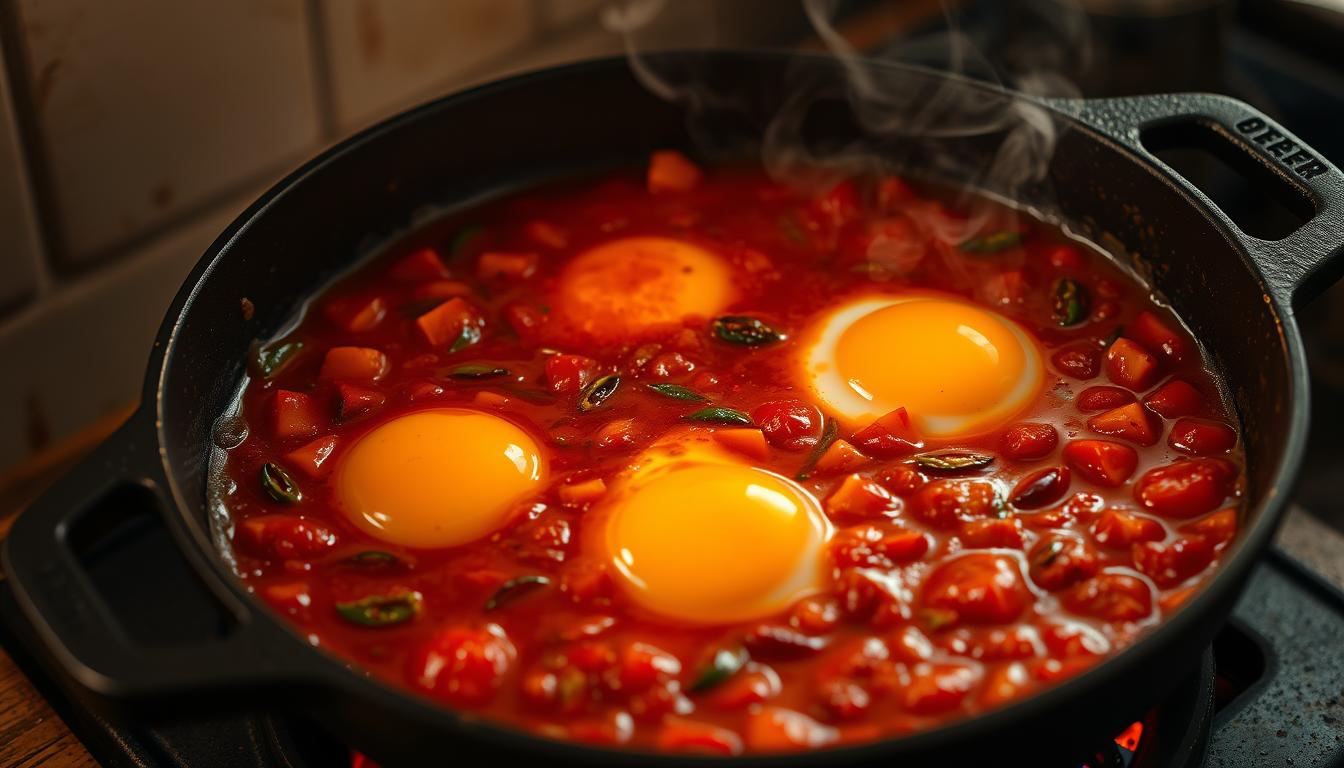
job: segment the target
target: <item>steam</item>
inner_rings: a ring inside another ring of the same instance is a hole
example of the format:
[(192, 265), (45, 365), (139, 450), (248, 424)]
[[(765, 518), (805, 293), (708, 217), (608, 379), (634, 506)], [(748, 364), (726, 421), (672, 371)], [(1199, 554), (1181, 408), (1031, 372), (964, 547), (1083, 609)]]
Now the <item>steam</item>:
[[(819, 190), (845, 177), (917, 170), (923, 175), (957, 181), (959, 189), (981, 188), (1013, 200), (1027, 186), (1041, 187), (1058, 138), (1058, 127), (1048, 111), (1027, 100), (954, 86), (929, 87), (929, 82), (880, 65), (886, 61), (911, 64), (994, 82), (1011, 91), (1035, 96), (1070, 97), (1078, 91), (1062, 73), (1080, 70), (1087, 56), (1085, 15), (1062, 0), (1028, 0), (993, 5), (1001, 12), (1012, 11), (1011, 23), (990, 25), (1000, 39), (975, 38), (961, 28), (945, 6), (942, 11), (947, 31), (895, 41), (878, 50), (857, 51), (836, 26), (837, 0), (800, 0), (807, 25), (844, 70), (843, 92), (837, 92), (835, 78), (817, 78), (801, 67), (791, 74), (787, 98), (765, 129), (761, 150), (762, 165), (775, 180)], [(667, 4), (666, 0), (629, 0), (608, 3), (601, 18), (607, 30), (621, 35), (633, 72), (649, 90), (667, 101), (686, 105), (693, 136), (709, 141), (710, 132), (699, 124), (709, 112), (737, 109), (736, 97), (716, 91), (712, 82), (664, 74), (644, 52), (659, 42), (664, 25), (676, 26), (668, 17), (686, 13), (686, 3)], [(818, 103), (846, 101), (855, 121), (870, 136), (880, 137), (884, 151), (875, 153), (872, 142), (820, 148), (805, 141), (805, 127)], [(912, 216), (935, 242), (949, 249), (992, 226), (1014, 225), (993, 217), (979, 196), (968, 192), (957, 201), (964, 217)], [(904, 248), (877, 238), (869, 259), (899, 276), (918, 260)], [(972, 138), (997, 142), (987, 161), (983, 152), (973, 161), (948, 147)], [(707, 22), (712, 24), (714, 3), (690, 3), (700, 25), (694, 27), (696, 41), (703, 44)], [(731, 40), (712, 43), (748, 45), (754, 41)]]

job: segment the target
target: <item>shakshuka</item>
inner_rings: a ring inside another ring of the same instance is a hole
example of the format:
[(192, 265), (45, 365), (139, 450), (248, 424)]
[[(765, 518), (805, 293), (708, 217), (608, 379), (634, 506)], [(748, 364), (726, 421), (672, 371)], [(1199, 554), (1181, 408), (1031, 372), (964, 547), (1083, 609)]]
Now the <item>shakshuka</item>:
[(1239, 530), (1243, 468), (1237, 425), (1195, 339), (1137, 278), (1054, 226), (988, 200), (875, 174), (800, 189), (748, 168), (703, 169), (678, 152), (659, 151), (645, 169), (540, 187), (438, 220), (402, 238), (312, 299), (290, 332), (257, 346), (238, 407), (248, 432), (224, 463), (236, 569), (256, 595), (317, 644), (389, 684), (496, 721), (558, 739), (672, 752), (742, 753), (813, 749), (910, 733), (1002, 706), (1077, 674), (1131, 644), (1200, 589)]

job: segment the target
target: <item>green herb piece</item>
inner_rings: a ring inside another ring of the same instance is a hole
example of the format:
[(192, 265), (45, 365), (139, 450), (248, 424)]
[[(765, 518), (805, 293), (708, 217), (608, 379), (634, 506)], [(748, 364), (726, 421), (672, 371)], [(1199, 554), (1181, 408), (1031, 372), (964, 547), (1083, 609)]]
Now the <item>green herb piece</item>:
[(255, 355), (257, 367), (263, 378), (270, 379), (290, 363), (304, 347), (303, 342), (288, 342), (276, 345), (264, 345), (257, 348)]
[(457, 366), (448, 371), (448, 375), (455, 378), (478, 379), (510, 375), (509, 369), (488, 365), (471, 363)]
[(680, 400), (696, 402), (708, 402), (709, 398), (684, 386), (668, 383), (656, 383), (654, 384), (646, 384), (647, 388), (659, 394), (669, 398)]
[(449, 352), (454, 353), (479, 342), (481, 338), (481, 330), (476, 324), (468, 323), (464, 325), (459, 336), (450, 347)]
[(600, 406), (612, 396), (618, 388), (620, 383), (620, 377), (616, 373), (598, 378), (587, 387), (579, 398), (578, 405), (580, 411), (590, 411)]
[(453, 256), (457, 256), (467, 248), (471, 242), (484, 232), (483, 227), (476, 225), (472, 225), (459, 230), (451, 239), (449, 245), (449, 253)]
[(955, 623), (958, 618), (957, 612), (949, 609), (931, 608), (920, 610), (918, 616), (928, 628), (935, 631)]
[(701, 670), (687, 690), (692, 693), (702, 692), (718, 686), (726, 681), (742, 669), (750, 659), (746, 650), (741, 648), (717, 650), (708, 665)]
[(954, 471), (983, 468), (993, 462), (993, 456), (955, 449), (948, 449), (917, 455), (913, 461), (922, 469), (937, 471)]
[(712, 327), (716, 336), (723, 341), (734, 344), (753, 347), (766, 345), (785, 339), (784, 335), (758, 319), (745, 316), (724, 316), (714, 320)]
[(347, 558), (344, 562), (363, 567), (380, 567), (403, 564), (401, 559), (390, 553), (378, 550), (369, 550), (357, 553)]
[(1076, 281), (1069, 278), (1061, 278), (1055, 282), (1052, 290), (1053, 298), (1053, 316), (1056, 323), (1061, 326), (1068, 326), (1076, 324), (1086, 319), (1089, 308), (1089, 297), (1085, 288)]
[(961, 243), (958, 247), (961, 252), (979, 254), (990, 254), (999, 253), (1022, 244), (1023, 236), (1021, 232), (1010, 230), (1005, 230), (985, 235), (971, 238)]
[(508, 580), (496, 590), (496, 592), (484, 603), (484, 609), (487, 613), (551, 583), (550, 578), (540, 575), (525, 575)]
[(747, 415), (739, 411), (729, 408), (716, 406), (702, 409), (683, 417), (688, 420), (722, 425), (751, 426), (753, 423)]
[(822, 435), (807, 457), (794, 479), (803, 480), (808, 478), (819, 460), (836, 440), (839, 432), (838, 423), (833, 419), (825, 417)]
[(803, 245), (807, 243), (808, 239), (795, 219), (792, 215), (786, 213), (779, 216), (777, 223), (781, 232), (786, 239), (796, 244)]
[(260, 476), (263, 489), (273, 499), (279, 502), (289, 504), (298, 504), (302, 499), (302, 492), (288, 472), (278, 465), (273, 463), (267, 463), (262, 466)]
[(371, 627), (383, 627), (397, 625), (411, 620), (421, 612), (423, 599), (419, 592), (402, 590), (386, 595), (372, 595), (355, 601), (338, 603), (334, 606), (342, 618), (354, 624)]

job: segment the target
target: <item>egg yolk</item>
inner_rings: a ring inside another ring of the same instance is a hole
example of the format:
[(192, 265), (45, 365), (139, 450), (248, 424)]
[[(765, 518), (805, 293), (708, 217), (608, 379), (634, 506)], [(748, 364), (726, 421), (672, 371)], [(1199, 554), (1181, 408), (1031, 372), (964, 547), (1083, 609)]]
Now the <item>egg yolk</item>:
[(817, 396), (843, 415), (858, 421), (874, 419), (903, 406), (924, 435), (935, 437), (971, 434), (991, 429), (1021, 412), (1043, 383), (1043, 368), (1037, 348), (1023, 330), (996, 313), (965, 302), (927, 297), (862, 301), (831, 315), (811, 354), (809, 377)]
[(829, 525), (814, 499), (796, 484), (765, 470), (734, 464), (685, 462), (650, 471), (657, 476), (637, 479), (611, 511), (602, 532), (604, 549), (617, 575), (617, 582), (631, 599), (653, 613), (681, 621), (709, 624), (755, 619), (778, 612), (814, 589), (820, 580), (821, 546), (829, 534)]
[(709, 317), (720, 311), (736, 298), (730, 268), (722, 259), (704, 249), (686, 242), (664, 237), (631, 237), (612, 241), (590, 249), (570, 262), (561, 276), (555, 304), (558, 317), (569, 326), (591, 337), (602, 339), (624, 339), (679, 324), (687, 317)]
[(337, 469), (337, 494), (344, 513), (359, 528), (379, 540), (415, 548), (443, 548), (467, 543), (495, 531), (504, 524), (518, 501), (539, 489), (546, 474), (537, 444), (523, 429), (500, 417), (470, 410), (446, 408), (416, 412), (390, 420), (363, 436), (348, 452)]

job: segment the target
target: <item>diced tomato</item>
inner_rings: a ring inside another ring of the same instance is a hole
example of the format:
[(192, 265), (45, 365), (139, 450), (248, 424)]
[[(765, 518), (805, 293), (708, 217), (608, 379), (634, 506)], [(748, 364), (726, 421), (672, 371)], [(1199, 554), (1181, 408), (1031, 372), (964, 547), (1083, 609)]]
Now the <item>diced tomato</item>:
[(1093, 493), (1077, 492), (1061, 504), (1049, 510), (1034, 513), (1022, 514), (1018, 516), (1022, 523), (1028, 528), (1035, 530), (1055, 529), (1065, 527), (1083, 516), (1099, 511), (1103, 503), (1102, 498)]
[(1133, 543), (1159, 541), (1165, 538), (1166, 532), (1163, 526), (1156, 520), (1115, 509), (1107, 509), (1092, 526), (1091, 531), (1094, 540), (1099, 546), (1115, 549), (1128, 549)]
[(839, 607), (833, 599), (818, 597), (808, 597), (797, 603), (790, 612), (789, 624), (808, 634), (823, 634), (832, 630), (839, 621)]
[(903, 563), (917, 561), (926, 554), (930, 546), (928, 537), (923, 533), (915, 531), (900, 531), (883, 536), (875, 545), (874, 549), (880, 554), (895, 563)]
[(674, 677), (680, 673), (682, 666), (680, 660), (670, 653), (647, 643), (635, 642), (628, 644), (621, 650), (619, 660), (619, 679), (623, 690), (634, 691), (644, 690), (657, 683)]
[(382, 392), (369, 388), (343, 382), (338, 384), (336, 388), (337, 398), (337, 420), (347, 422), (372, 412), (382, 406), (386, 402), (386, 397)]
[(1184, 460), (1150, 470), (1140, 477), (1135, 487), (1135, 496), (1144, 508), (1164, 517), (1191, 518), (1216, 509), (1232, 491), (1237, 475), (1236, 467), (1225, 460), (1203, 458)]
[(1008, 270), (990, 276), (984, 279), (981, 284), (980, 295), (987, 303), (1001, 305), (1019, 303), (1024, 299), (1028, 289), (1027, 279), (1020, 270)]
[(234, 544), (247, 554), (264, 559), (307, 559), (324, 553), (337, 544), (336, 534), (320, 523), (288, 514), (271, 514), (248, 517), (236, 523), (233, 538)]
[(920, 715), (930, 715), (951, 711), (960, 707), (967, 696), (980, 680), (981, 674), (978, 669), (961, 664), (943, 663), (921, 663), (911, 669), (911, 681), (904, 691), (904, 705), (907, 710)]
[(1118, 487), (1124, 484), (1137, 468), (1138, 458), (1136, 451), (1127, 445), (1107, 440), (1076, 440), (1071, 442), (1064, 448), (1063, 456), (1068, 465), (1085, 479), (1099, 485), (1110, 487)]
[(889, 212), (903, 204), (915, 198), (916, 194), (912, 187), (901, 178), (892, 176), (885, 176), (876, 183), (875, 193), (876, 203), (881, 210)]
[(827, 647), (829, 643), (829, 638), (809, 635), (788, 627), (772, 624), (762, 624), (750, 631), (743, 639), (743, 643), (753, 659), (776, 661), (794, 660), (814, 656)]
[(908, 608), (904, 595), (894, 594), (888, 584), (876, 578), (865, 568), (843, 569), (833, 587), (842, 611), (852, 620), (865, 622), (875, 628), (885, 627), (903, 621)]
[(844, 439), (837, 439), (829, 446), (817, 460), (814, 469), (816, 474), (831, 474), (850, 471), (869, 462), (868, 458), (858, 451), (854, 446)]
[(753, 421), (760, 427), (766, 438), (771, 444), (785, 449), (796, 450), (815, 445), (821, 432), (822, 420), (820, 411), (814, 406), (800, 400), (780, 400), (763, 403), (752, 410), (751, 415)]
[(319, 376), (320, 378), (332, 380), (340, 379), (349, 380), (375, 381), (387, 373), (389, 365), (386, 357), (380, 350), (364, 347), (341, 346), (328, 349)]
[(728, 448), (749, 457), (763, 461), (770, 457), (770, 449), (763, 431), (755, 428), (716, 429), (713, 434), (716, 441)]
[(792, 710), (775, 707), (762, 707), (748, 714), (745, 732), (746, 745), (754, 752), (777, 753), (821, 748), (839, 741), (839, 732), (836, 728), (822, 724), (803, 714)]
[(1082, 269), (1085, 264), (1082, 254), (1073, 246), (1061, 244), (1051, 248), (1047, 255), (1047, 259), (1051, 266), (1057, 269), (1067, 271), (1074, 271)]
[(1129, 335), (1147, 349), (1162, 356), (1171, 362), (1179, 362), (1191, 354), (1190, 346), (1185, 338), (1150, 311), (1144, 310), (1139, 313), (1135, 319), (1126, 329)]
[(337, 443), (337, 436), (330, 435), (315, 440), (285, 455), (286, 465), (301, 471), (311, 477), (319, 477), (325, 474), (323, 466), (331, 455)]
[(500, 393), (484, 390), (480, 390), (474, 396), (472, 402), (477, 405), (486, 407), (497, 408), (501, 408), (511, 402), (510, 398)]
[(1215, 548), (1212, 541), (1202, 536), (1192, 535), (1167, 543), (1148, 542), (1133, 545), (1131, 553), (1136, 569), (1150, 578), (1159, 588), (1168, 589), (1179, 585), (1205, 569), (1212, 561), (1215, 555)]
[(477, 263), (477, 276), (483, 280), (502, 278), (513, 280), (525, 280), (535, 274), (540, 264), (539, 254), (527, 252), (506, 252), (488, 251), (481, 254)]
[(433, 347), (450, 347), (464, 338), (464, 333), (470, 328), (479, 331), (485, 324), (484, 319), (474, 307), (461, 298), (453, 298), (416, 318), (416, 323), (426, 341)]
[(426, 281), (442, 279), (449, 277), (449, 271), (436, 251), (431, 248), (421, 248), (406, 256), (393, 267), (390, 273), (394, 279), (408, 281)]
[(559, 354), (548, 357), (544, 366), (548, 385), (553, 392), (572, 395), (577, 394), (587, 386), (596, 370), (597, 362), (590, 358), (578, 355)]
[(647, 176), (647, 188), (650, 193), (684, 192), (695, 188), (699, 183), (703, 175), (702, 171), (683, 154), (673, 150), (662, 150), (651, 153)]
[(808, 208), (809, 212), (831, 227), (838, 229), (858, 217), (861, 209), (857, 187), (852, 180), (845, 180), (836, 184), (827, 191), (811, 201)]
[(1205, 537), (1220, 547), (1228, 543), (1235, 537), (1238, 527), (1238, 511), (1236, 507), (1229, 507), (1208, 515), (1198, 520), (1182, 525), (1180, 529), (1183, 533), (1195, 534)]
[(435, 280), (417, 285), (411, 292), (411, 298), (416, 301), (423, 302), (429, 302), (433, 300), (446, 300), (458, 297), (469, 297), (474, 293), (473, 288), (467, 283), (454, 280)]
[(986, 518), (968, 521), (961, 524), (958, 535), (964, 547), (969, 549), (984, 548), (1004, 548), (1021, 549), (1023, 545), (1022, 526), (1016, 518)]
[(1150, 588), (1142, 579), (1122, 574), (1104, 573), (1077, 584), (1059, 597), (1065, 609), (1075, 614), (1097, 618), (1109, 622), (1136, 621), (1151, 615), (1153, 595)]
[(1003, 507), (994, 484), (984, 480), (944, 479), (929, 483), (919, 490), (912, 499), (911, 512), (913, 516), (934, 527), (948, 529), (957, 527), (961, 522), (994, 516)]
[(1050, 591), (1058, 591), (1095, 575), (1099, 567), (1096, 556), (1081, 538), (1059, 534), (1051, 534), (1042, 538), (1031, 550), (1028, 557), (1029, 571), (1032, 581), (1041, 587)]
[(776, 673), (768, 667), (754, 663), (749, 663), (746, 668), (734, 675), (713, 692), (709, 700), (712, 705), (720, 709), (733, 710), (744, 710), (769, 700), (780, 694), (783, 685)]
[(971, 553), (946, 561), (927, 576), (922, 587), (923, 602), (927, 606), (954, 612), (959, 620), (972, 623), (1005, 624), (1017, 618), (1032, 599), (1024, 583), (1017, 562), (1007, 556), (981, 553)]
[(1235, 430), (1222, 422), (1185, 417), (1176, 421), (1168, 438), (1168, 445), (1180, 451), (1195, 455), (1211, 455), (1229, 452), (1236, 445), (1237, 435)]
[(1122, 336), (1111, 345), (1106, 354), (1106, 371), (1109, 378), (1116, 384), (1136, 391), (1146, 389), (1156, 380), (1159, 374), (1159, 361), (1139, 344)]
[(1041, 423), (1020, 423), (1009, 426), (1000, 442), (1002, 451), (1010, 458), (1017, 460), (1028, 460), (1041, 458), (1051, 453), (1058, 445), (1058, 433), (1052, 425)]
[(523, 232), (526, 237), (535, 243), (557, 250), (566, 248), (568, 244), (568, 237), (563, 229), (549, 222), (541, 220), (532, 220), (523, 225)]
[(387, 310), (387, 304), (381, 296), (371, 297), (349, 297), (329, 302), (325, 308), (325, 315), (335, 326), (352, 333), (362, 333), (374, 329), (385, 317)]
[(607, 487), (605, 481), (600, 478), (592, 478), (575, 483), (567, 483), (559, 486), (558, 493), (562, 503), (569, 505), (580, 505), (592, 502), (606, 494)]
[(1199, 390), (1183, 380), (1173, 379), (1148, 395), (1144, 400), (1145, 406), (1159, 415), (1169, 419), (1192, 415), (1198, 412), (1202, 405), (1204, 397)]
[(1155, 423), (1155, 419), (1150, 412), (1135, 402), (1092, 416), (1087, 423), (1088, 428), (1100, 434), (1122, 438), (1143, 446), (1153, 445), (1157, 442), (1160, 432), (1160, 425)]
[(842, 518), (865, 518), (889, 515), (898, 508), (891, 495), (881, 484), (857, 472), (846, 477), (839, 486), (825, 501), (826, 512), (833, 517)]
[(458, 705), (479, 706), (491, 700), (505, 675), (516, 660), (516, 650), (500, 627), (492, 624), (480, 629), (457, 627), (439, 630), (418, 646), (409, 656), (406, 668), (407, 679), (416, 688), (436, 698)]
[(587, 717), (569, 722), (565, 731), (567, 737), (577, 742), (601, 746), (616, 746), (626, 744), (634, 733), (635, 725), (630, 713), (619, 709), (614, 709), (596, 717)]
[(912, 424), (906, 409), (901, 407), (885, 415), (852, 436), (851, 441), (859, 450), (867, 455), (879, 458), (892, 458), (906, 454), (923, 446), (923, 443)]
[(657, 735), (655, 744), (659, 750), (677, 753), (694, 753), (731, 756), (739, 754), (744, 750), (741, 738), (734, 730), (677, 717), (666, 717)]
[(632, 418), (614, 420), (607, 423), (600, 428), (595, 435), (595, 443), (597, 447), (604, 448), (627, 447), (636, 445), (636, 420)]
[(272, 407), (273, 423), (273, 434), (280, 440), (314, 437), (325, 422), (316, 403), (309, 394), (280, 389), (275, 392)]
[(1012, 491), (1009, 500), (1017, 509), (1038, 509), (1060, 500), (1068, 490), (1071, 472), (1067, 467), (1048, 467), (1032, 473), (1019, 480)]
[(529, 304), (516, 302), (506, 306), (503, 313), (505, 321), (524, 343), (531, 344), (536, 342), (546, 322), (546, 315), (538, 308)]
[(1101, 364), (1100, 353), (1093, 345), (1074, 345), (1059, 349), (1052, 355), (1051, 360), (1056, 369), (1066, 376), (1081, 380), (1085, 380), (1093, 378), (1099, 373)]
[(1024, 665), (1018, 661), (1004, 666), (990, 669), (978, 699), (979, 704), (986, 709), (993, 709), (1021, 698), (1025, 691), (1029, 689), (1031, 681)]
[(878, 473), (878, 480), (892, 493), (903, 496), (909, 496), (925, 486), (928, 482), (928, 478), (912, 466), (908, 464), (898, 464), (884, 469)]
[(1077, 408), (1083, 412), (1110, 410), (1136, 401), (1135, 395), (1130, 391), (1117, 387), (1106, 385), (1099, 385), (1086, 388), (1080, 392), (1074, 401)]

